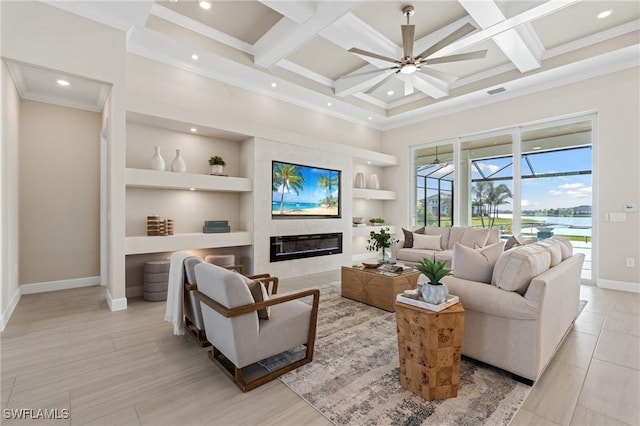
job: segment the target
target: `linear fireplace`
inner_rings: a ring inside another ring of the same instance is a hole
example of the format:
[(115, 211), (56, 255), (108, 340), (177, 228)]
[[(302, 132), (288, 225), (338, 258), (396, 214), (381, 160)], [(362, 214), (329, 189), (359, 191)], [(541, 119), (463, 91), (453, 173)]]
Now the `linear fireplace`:
[(342, 253), (342, 233), (324, 233), (322, 234), (294, 235), (286, 236), (274, 236), (270, 237), (270, 262), (274, 262), (304, 258), (337, 254)]

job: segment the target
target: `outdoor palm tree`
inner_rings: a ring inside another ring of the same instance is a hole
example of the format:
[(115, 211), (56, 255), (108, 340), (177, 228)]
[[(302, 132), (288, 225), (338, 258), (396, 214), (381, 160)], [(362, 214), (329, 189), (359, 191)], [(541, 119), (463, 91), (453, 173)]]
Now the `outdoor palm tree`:
[(281, 192), (280, 203), (280, 214), (284, 214), (284, 194), (291, 191), (295, 192), (296, 195), (299, 195), (299, 191), (303, 189), (304, 178), (295, 165), (279, 163), (274, 163), (273, 174), (273, 190)]
[(491, 183), (489, 192), (488, 193), (488, 200), (490, 204), (490, 220), (489, 227), (493, 227), (496, 219), (498, 215), (498, 210), (499, 206), (510, 203), (507, 200), (512, 198), (512, 194), (508, 187), (504, 184), (501, 184), (494, 188), (492, 182)]
[[(482, 227), (485, 228), (484, 218), (485, 204), (487, 203), (487, 199), (488, 183), (484, 181), (480, 181), (475, 183), (474, 193), (476, 198), (472, 201), (472, 205), (477, 208), (477, 213), (481, 221)], [(492, 182), (489, 182), (491, 185), (492, 187)]]

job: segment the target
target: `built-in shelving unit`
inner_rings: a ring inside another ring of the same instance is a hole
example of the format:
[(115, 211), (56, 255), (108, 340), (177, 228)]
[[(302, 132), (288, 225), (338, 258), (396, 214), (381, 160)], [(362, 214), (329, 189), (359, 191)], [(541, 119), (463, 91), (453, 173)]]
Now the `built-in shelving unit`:
[(368, 189), (353, 188), (353, 198), (372, 200), (396, 200), (396, 191)]
[(185, 173), (177, 173), (142, 169), (126, 168), (126, 186), (131, 187), (155, 189), (174, 189), (210, 191), (219, 192), (248, 192), (252, 191), (252, 183), (250, 179), (239, 177), (209, 175)]
[(125, 238), (125, 255), (167, 252), (189, 249), (197, 249), (240, 246), (252, 245), (252, 236), (251, 232), (241, 231), (240, 232), (220, 233), (209, 234), (201, 233), (192, 233), (178, 234), (167, 236), (138, 236)]
[(396, 232), (396, 227), (392, 225), (383, 225), (381, 226), (363, 226), (353, 227), (353, 236), (369, 236), (371, 231), (377, 232), (381, 230), (380, 229), (384, 228), (388, 228), (390, 233), (392, 234)]

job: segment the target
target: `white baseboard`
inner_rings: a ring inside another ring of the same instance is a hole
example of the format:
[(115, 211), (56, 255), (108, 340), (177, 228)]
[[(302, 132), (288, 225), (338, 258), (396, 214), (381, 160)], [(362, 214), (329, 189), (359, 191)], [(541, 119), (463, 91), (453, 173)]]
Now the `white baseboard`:
[(101, 284), (101, 278), (97, 276), (95, 277), (90, 277), (73, 279), (25, 284), (20, 285), (22, 295), (23, 294), (29, 294), (46, 292), (91, 286), (96, 286)]
[(115, 311), (126, 310), (127, 308), (127, 299), (126, 297), (117, 299), (114, 299), (111, 294), (108, 288), (106, 290), (106, 300), (111, 311)]
[(640, 284), (638, 283), (609, 280), (601, 279), (597, 279), (597, 287), (608, 289), (623, 291), (636, 293), (640, 293)]
[(4, 330), (11, 316), (21, 297), (21, 290), (19, 285), (16, 291), (7, 307), (4, 311), (0, 316), (0, 332)]
[(144, 286), (133, 286), (131, 287), (127, 287), (126, 290), (126, 296), (127, 298), (138, 297), (142, 297), (144, 293)]

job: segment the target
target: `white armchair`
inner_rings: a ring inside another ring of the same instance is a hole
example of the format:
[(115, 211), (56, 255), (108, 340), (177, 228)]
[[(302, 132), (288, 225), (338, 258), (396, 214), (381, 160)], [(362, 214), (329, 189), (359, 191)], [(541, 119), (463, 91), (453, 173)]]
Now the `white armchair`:
[[(273, 295), (263, 302), (255, 302), (244, 277), (237, 273), (209, 264), (201, 263), (195, 266), (198, 288), (196, 295), (200, 303), (207, 340), (212, 344), (208, 356), (245, 392), (267, 382), (312, 360), (315, 339), (319, 296), (319, 290), (313, 289), (282, 295)], [(247, 382), (243, 374), (243, 368), (269, 357), (302, 345), (306, 346), (305, 357)], [(258, 310), (270, 308), (269, 320), (259, 319)], [(311, 306), (298, 299), (313, 296)]]

